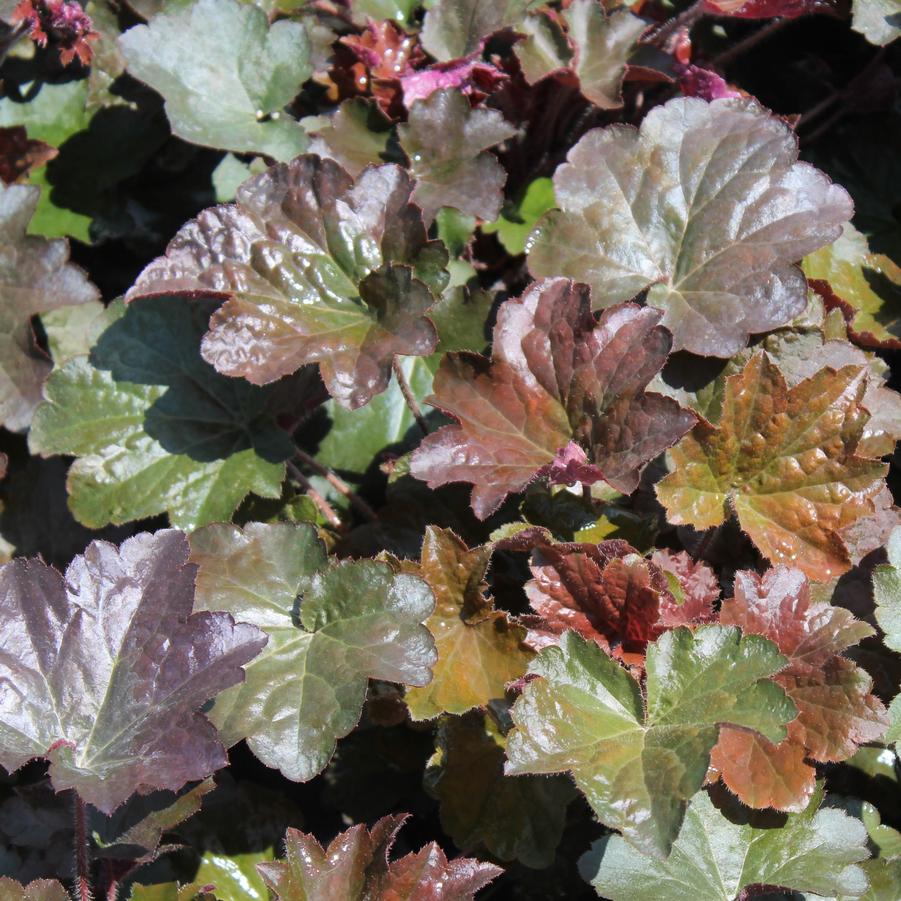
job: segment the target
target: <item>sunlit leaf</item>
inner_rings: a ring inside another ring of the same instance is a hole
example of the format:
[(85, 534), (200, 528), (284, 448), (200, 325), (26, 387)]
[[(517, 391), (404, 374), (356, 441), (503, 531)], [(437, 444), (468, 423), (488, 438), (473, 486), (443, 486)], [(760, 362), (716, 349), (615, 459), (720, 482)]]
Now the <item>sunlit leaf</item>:
[(0, 186), (0, 298), (0, 423), (15, 431), (26, 428), (41, 397), (41, 388), (52, 367), (49, 360), (36, 344), (30, 317), (59, 308), (91, 303), (100, 296), (82, 271), (69, 262), (69, 246), (65, 240), (49, 240), (36, 236), (27, 236), (26, 232), (39, 200), (39, 191), (36, 187), (21, 185)]
[(851, 365), (838, 370), (823, 369), (789, 390), (782, 372), (761, 352), (757, 352), (739, 374), (727, 378), (721, 416), (716, 426), (702, 422), (669, 453), (670, 473), (656, 487), (658, 499), (666, 506), (669, 522), (705, 529), (722, 524), (734, 510), (743, 529), (767, 558), (799, 568), (814, 580), (825, 580), (850, 568), (850, 558), (838, 532), (873, 511), (872, 498), (880, 491), (885, 465), (855, 453), (868, 417), (860, 402), (867, 385), (863, 368)]
[(197, 599), (199, 609), (222, 610), (259, 627), (270, 637), (266, 650), (248, 668), (245, 682), (220, 696), (209, 715), (228, 746), (244, 738), (256, 756), (291, 779), (305, 782), (318, 774), (332, 757), (337, 739), (349, 733), (359, 721), (369, 677), (417, 685), (428, 683), (435, 660), (434, 643), (422, 623), (431, 612), (435, 601), (429, 587), (417, 576), (393, 573), (387, 564), (370, 560), (346, 561), (327, 568), (325, 550), (312, 526), (252, 523), (245, 528), (216, 523), (194, 533), (191, 539), (192, 559), (198, 566)]
[(243, 667), (265, 645), (265, 636), (253, 626), (236, 622), (226, 613), (192, 614), (195, 568), (188, 564), (188, 543), (182, 532), (164, 531), (135, 536), (118, 547), (95, 541), (62, 575), (39, 561), (16, 560), (0, 568), (0, 612), (4, 634), (17, 636), (15, 650), (3, 659), (0, 695), (0, 762), (10, 772), (35, 757), (49, 759), (51, 779), (56, 790), (75, 788), (83, 799), (109, 814), (135, 792), (180, 788), (187, 781), (203, 778), (227, 762), (213, 726), (197, 711), (209, 698), (243, 679)]
[(273, 499), (279, 496), (285, 471), (283, 461), (293, 453), (289, 438), (276, 424), (275, 415), (290, 408), (307, 389), (301, 380), (263, 389), (218, 374), (199, 354), (198, 346), (212, 308), (209, 303), (164, 297), (140, 301), (127, 309), (118, 301), (106, 312), (107, 323), (89, 357), (75, 357), (50, 376), (45, 391), (45, 403), (38, 409), (29, 438), (32, 451), (42, 455), (69, 454), (78, 457), (68, 473), (69, 505), (77, 520), (95, 528), (111, 522), (121, 523), (167, 512), (174, 525), (190, 529), (214, 520), (228, 519), (248, 492)]
[(709, 102), (682, 97), (650, 111), (639, 130), (618, 126), (590, 131), (575, 145), (553, 179), (560, 211), (547, 214), (535, 228), (528, 263), (533, 275), (565, 275), (591, 285), (595, 306), (605, 306), (631, 298), (650, 287), (647, 302), (664, 310), (663, 324), (673, 332), (675, 347), (706, 355), (730, 357), (744, 346), (749, 335), (788, 323), (806, 306), (806, 282), (794, 261), (839, 237), (841, 224), (851, 217), (852, 205), (847, 193), (808, 164), (797, 162), (797, 142), (792, 130), (753, 101), (732, 99)]
[(435, 842), (398, 860), (389, 861), (388, 856), (396, 835), (406, 818), (406, 814), (382, 817), (369, 831), (364, 825), (356, 825), (336, 837), (325, 850), (313, 836), (290, 828), (285, 839), (285, 860), (259, 865), (259, 871), (278, 901), (363, 901), (374, 897), (384, 901), (401, 901), (414, 898), (423, 901), (471, 901), (477, 891), (502, 873), (497, 866), (464, 858), (449, 861)]
[(732, 724), (761, 733), (776, 743), (786, 737), (786, 724), (796, 717), (796, 708), (777, 685), (767, 679), (786, 663), (772, 642), (758, 636), (742, 636), (738, 629), (708, 624), (693, 632), (683, 626), (665, 634), (647, 648), (646, 696), (625, 669), (593, 643), (572, 632), (565, 633), (559, 646), (545, 648), (529, 669), (538, 678), (528, 682), (511, 712), (517, 727), (508, 737), (506, 770), (509, 774), (570, 772), (598, 818), (646, 853), (665, 858), (679, 830), (687, 802), (703, 783), (721, 724)]
[(265, 13), (255, 6), (234, 0), (191, 0), (185, 3), (171, 4), (145, 25), (135, 26), (119, 40), (130, 73), (158, 91), (166, 101), (166, 111), (175, 134), (194, 143), (239, 152), (255, 152), (286, 161), (304, 150), (308, 141), (302, 127), (283, 110), (312, 72), (309, 61), (310, 45), (303, 24), (283, 19), (270, 26)]
[(436, 376), (432, 403), (460, 421), (426, 437), (411, 460), (411, 473), (435, 487), (452, 481), (473, 483), (472, 508), (481, 519), (490, 514), (508, 494), (523, 490), (574, 439), (595, 471), (618, 490), (634, 491), (644, 466), (691, 428), (694, 416), (670, 399), (644, 390), (665, 360), (671, 343), (668, 332), (659, 325), (660, 313), (626, 304), (606, 311), (597, 322), (590, 312), (588, 289), (561, 278), (537, 281), (520, 298), (507, 301), (499, 308), (491, 361), (471, 354), (447, 354)]
[(436, 642), (438, 657), (432, 680), (426, 687), (409, 689), (404, 696), (414, 720), (433, 718), (443, 712), (458, 714), (504, 697), (505, 685), (523, 676), (533, 655), (523, 644), (525, 629), (513, 622), (507, 614), (493, 608), (493, 602), (485, 594), (486, 586), (484, 579), (491, 557), (491, 545), (485, 545), (470, 550), (452, 531), (428, 526), (423, 543), (420, 573), (435, 594), (435, 610), (426, 622)]
[(226, 300), (212, 318), (202, 346), (203, 357), (221, 372), (262, 385), (297, 370), (304, 363), (317, 363), (330, 393), (347, 408), (357, 408), (387, 388), (395, 355), (428, 355), (435, 349), (437, 338), (433, 325), (424, 315), (446, 282), (446, 251), (440, 242), (428, 240), (420, 213), (410, 200), (413, 187), (410, 177), (394, 164), (369, 168), (355, 181), (333, 161), (305, 155), (247, 181), (239, 188), (235, 205), (211, 208), (186, 225), (169, 245), (166, 255), (148, 265), (129, 294), (129, 299), (160, 294), (207, 295)]
[(820, 808), (822, 790), (818, 791), (803, 812), (789, 815), (781, 828), (757, 826), (733, 815), (739, 811), (722, 813), (702, 790), (690, 802), (682, 829), (667, 860), (656, 859), (615, 835), (603, 838), (580, 860), (580, 871), (599, 893), (612, 901), (645, 901), (650, 897), (662, 901), (683, 901), (689, 897), (698, 901), (734, 901), (755, 885), (808, 893), (814, 896), (859, 898), (867, 889), (867, 879), (859, 863), (867, 858), (866, 831), (860, 821), (835, 808)]

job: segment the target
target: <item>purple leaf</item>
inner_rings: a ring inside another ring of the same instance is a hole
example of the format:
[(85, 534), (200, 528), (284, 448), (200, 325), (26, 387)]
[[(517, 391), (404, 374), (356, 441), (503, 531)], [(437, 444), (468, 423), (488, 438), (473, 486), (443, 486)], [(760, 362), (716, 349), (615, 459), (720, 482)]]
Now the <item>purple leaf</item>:
[(228, 613), (192, 613), (195, 567), (188, 563), (189, 546), (183, 532), (167, 530), (137, 535), (117, 546), (95, 541), (69, 565), (65, 577), (41, 561), (17, 559), (0, 568), (0, 632), (4, 637), (0, 661), (0, 764), (12, 772), (33, 758), (48, 758), (52, 783), (57, 791), (74, 788), (83, 799), (109, 814), (135, 792), (144, 794), (157, 789), (179, 790), (186, 782), (204, 777), (226, 764), (225, 753), (213, 727), (198, 710), (209, 698), (244, 679), (242, 667), (265, 645), (266, 637), (252, 625), (236, 624)]

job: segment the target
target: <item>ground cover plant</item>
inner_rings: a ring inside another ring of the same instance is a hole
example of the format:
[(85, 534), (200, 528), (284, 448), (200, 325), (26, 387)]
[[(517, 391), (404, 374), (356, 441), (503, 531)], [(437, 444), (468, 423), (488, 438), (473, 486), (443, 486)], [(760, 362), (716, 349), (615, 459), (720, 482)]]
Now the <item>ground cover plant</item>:
[(0, 901), (426, 901), (587, 899), (684, 901), (901, 899), (901, 512), (895, 450), (901, 435), (901, 100), (899, 0), (425, 0), (0, 0)]

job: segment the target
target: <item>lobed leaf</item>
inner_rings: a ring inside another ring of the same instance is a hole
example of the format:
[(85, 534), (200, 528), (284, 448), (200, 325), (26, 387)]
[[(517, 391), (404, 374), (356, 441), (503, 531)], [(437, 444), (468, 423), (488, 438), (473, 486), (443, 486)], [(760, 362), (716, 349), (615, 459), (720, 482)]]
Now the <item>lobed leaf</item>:
[(363, 824), (355, 826), (338, 835), (325, 850), (313, 836), (290, 828), (285, 837), (285, 860), (261, 864), (257, 867), (277, 901), (363, 901), (370, 898), (391, 901), (416, 898), (425, 901), (471, 901), (477, 891), (497, 877), (502, 871), (494, 865), (463, 858), (449, 861), (435, 842), (398, 860), (389, 861), (388, 856), (396, 834), (408, 815), (394, 815), (381, 818), (369, 831)]
[(229, 517), (248, 493), (278, 498), (285, 473), (284, 460), (292, 454), (292, 441), (276, 424), (276, 414), (288, 411), (312, 391), (303, 374), (284, 384), (261, 389), (219, 374), (199, 356), (198, 347), (212, 307), (208, 302), (163, 298), (148, 299), (126, 309), (120, 301), (107, 309), (101, 334), (88, 357), (75, 357), (51, 375), (45, 390), (45, 401), (36, 414), (29, 438), (31, 450), (41, 455), (68, 454), (77, 456), (68, 473), (69, 506), (78, 521), (93, 528), (168, 513), (173, 524), (188, 529)]
[(781, 371), (762, 351), (755, 353), (740, 373), (726, 379), (719, 424), (701, 423), (669, 453), (670, 474), (656, 485), (657, 497), (666, 508), (669, 522), (705, 529), (722, 524), (734, 510), (740, 525), (768, 559), (793, 565), (815, 580), (824, 580), (850, 569), (850, 556), (839, 532), (872, 512), (886, 470), (883, 464), (856, 454), (868, 415), (860, 403), (867, 385), (863, 368), (849, 365), (835, 371), (826, 367), (789, 389)]
[(411, 473), (434, 487), (455, 481), (473, 482), (472, 509), (481, 519), (490, 515), (509, 493), (519, 492), (555, 460), (558, 452), (574, 439), (587, 450), (589, 460), (617, 490), (634, 491), (643, 467), (689, 429), (695, 417), (670, 399), (644, 390), (665, 360), (671, 343), (668, 332), (659, 325), (659, 312), (625, 304), (606, 311), (597, 322), (590, 312), (588, 288), (563, 279), (547, 279), (534, 283), (520, 298), (505, 301), (498, 313), (491, 361), (471, 354), (447, 354), (435, 378), (433, 404), (460, 421), (426, 437), (411, 459)]
[(488, 149), (515, 135), (516, 131), (497, 110), (472, 107), (464, 94), (455, 89), (437, 90), (425, 99), (418, 100), (411, 106), (407, 122), (398, 127), (400, 143), (411, 162), (411, 170), (416, 182), (411, 199), (422, 208), (424, 220), (429, 224), (441, 207), (450, 206), (470, 215), (487, 220), (495, 220), (500, 211), (507, 173)]
[(901, 652), (901, 570), (901, 526), (892, 531), (886, 543), (888, 562), (877, 566), (873, 573), (873, 594), (876, 605), (875, 614), (876, 620), (883, 632), (885, 645), (895, 651)]
[(717, 808), (704, 790), (696, 794), (689, 804), (682, 829), (667, 860), (652, 857), (616, 835), (600, 839), (580, 861), (580, 872), (603, 896), (615, 901), (643, 901), (650, 897), (664, 901), (681, 901), (687, 897), (701, 901), (732, 901), (740, 897), (750, 897), (756, 886), (810, 893), (816, 896), (857, 898), (864, 894), (868, 885), (864, 869), (858, 864), (867, 858), (866, 831), (860, 821), (835, 808), (821, 807), (822, 790), (818, 791), (803, 811), (789, 816), (780, 828), (758, 826)]
[(190, 142), (241, 153), (258, 152), (278, 160), (288, 160), (305, 150), (308, 142), (303, 127), (284, 112), (311, 73), (309, 40), (303, 24), (283, 19), (270, 26), (266, 14), (254, 5), (232, 0), (193, 0), (170, 5), (152, 17), (150, 24), (133, 27), (118, 40), (130, 73), (159, 92), (164, 98), (173, 133)]
[(188, 542), (180, 531), (165, 531), (128, 538), (120, 547), (97, 541), (71, 563), (64, 577), (40, 561), (18, 559), (0, 568), (0, 617), (3, 634), (17, 636), (0, 666), (0, 763), (11, 772), (35, 757), (49, 759), (52, 784), (57, 791), (75, 788), (81, 798), (109, 814), (132, 794), (160, 789), (177, 790), (188, 781), (203, 778), (228, 762), (213, 726), (197, 711), (209, 698), (244, 679), (243, 668), (267, 642), (259, 630), (224, 613), (192, 613), (195, 568), (188, 563)]
[(213, 524), (191, 535), (191, 558), (198, 565), (197, 600), (200, 609), (224, 610), (259, 627), (270, 638), (265, 652), (247, 668), (246, 681), (220, 696), (209, 715), (228, 746), (246, 738), (253, 753), (268, 766), (278, 768), (288, 779), (309, 781), (325, 767), (334, 752), (337, 739), (349, 733), (360, 718), (369, 678), (419, 685), (428, 683), (435, 658), (434, 642), (422, 623), (431, 613), (435, 601), (428, 585), (414, 575), (393, 573), (387, 564), (371, 560), (343, 561), (328, 568), (326, 552), (313, 527), (302, 525), (251, 523), (243, 529), (229, 524)]
[(731, 724), (761, 733), (776, 743), (786, 737), (786, 725), (796, 716), (796, 707), (769, 678), (786, 663), (771, 641), (757, 636), (742, 636), (738, 629), (708, 624), (693, 632), (683, 626), (666, 633), (647, 647), (646, 701), (636, 680), (595, 644), (571, 632), (564, 633), (559, 646), (545, 647), (529, 669), (537, 679), (528, 682), (511, 713), (516, 726), (507, 739), (507, 774), (570, 772), (598, 818), (648, 855), (665, 858), (679, 832), (688, 799), (702, 786), (721, 724)]
[(395, 355), (426, 356), (435, 350), (437, 338), (433, 325), (424, 315), (446, 282), (446, 252), (440, 242), (429, 241), (418, 209), (411, 203), (412, 183), (406, 172), (393, 165), (366, 168), (356, 182), (333, 161), (305, 155), (248, 180), (238, 190), (236, 204), (211, 208), (183, 227), (162, 256), (146, 268), (128, 295), (128, 300), (161, 294), (206, 295), (226, 300), (212, 318), (202, 345), (202, 356), (220, 372), (264, 385), (309, 363), (317, 363), (329, 392), (345, 407), (356, 409), (387, 388)]
[(431, 719), (442, 713), (460, 714), (504, 697), (505, 686), (523, 676), (533, 655), (523, 644), (527, 632), (504, 612), (494, 609), (492, 601), (485, 596), (484, 578), (493, 552), (490, 544), (470, 550), (452, 531), (431, 526), (426, 526), (419, 573), (435, 594), (435, 609), (425, 624), (435, 638), (437, 657), (431, 681), (423, 687), (414, 687), (407, 690), (405, 700), (414, 720)]
[(0, 878), (0, 898), (4, 901), (70, 901), (70, 897), (64, 886), (59, 881), (44, 879), (36, 880), (27, 885), (23, 885), (8, 877), (4, 876)]
[(789, 661), (787, 666), (773, 678), (798, 708), (798, 718), (788, 725), (788, 738), (778, 745), (734, 729), (723, 729), (711, 761), (727, 785), (746, 805), (798, 812), (805, 809), (814, 790), (815, 770), (804, 759), (826, 762), (848, 759), (860, 744), (880, 738), (888, 723), (884, 706), (871, 692), (872, 679), (840, 653), (873, 634), (873, 629), (842, 608), (811, 600), (808, 578), (799, 570), (779, 566), (760, 576), (747, 570), (735, 574), (735, 597), (722, 605), (719, 622), (740, 627), (744, 635), (762, 635), (774, 642)]
[(663, 324), (673, 333), (674, 347), (709, 356), (730, 357), (746, 345), (749, 334), (767, 331), (790, 322), (806, 305), (806, 282), (793, 262), (835, 239), (853, 210), (848, 194), (807, 163), (797, 163), (797, 142), (789, 127), (750, 99), (726, 99), (710, 102), (683, 97), (651, 110), (638, 130), (621, 126), (592, 130), (583, 136), (554, 175), (555, 194), (561, 210), (547, 214), (533, 233), (528, 263), (534, 276), (563, 275), (588, 283), (597, 306), (607, 306), (633, 297), (650, 287), (646, 302), (664, 311)]

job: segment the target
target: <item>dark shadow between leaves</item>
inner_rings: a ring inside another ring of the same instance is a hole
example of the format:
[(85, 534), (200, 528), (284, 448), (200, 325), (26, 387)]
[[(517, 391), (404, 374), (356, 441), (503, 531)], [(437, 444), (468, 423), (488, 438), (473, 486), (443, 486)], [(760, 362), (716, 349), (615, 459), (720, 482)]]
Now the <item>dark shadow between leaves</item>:
[(276, 424), (272, 401), (279, 383), (259, 388), (243, 380), (221, 375), (200, 357), (199, 345), (217, 301), (159, 297), (136, 301), (102, 334), (90, 354), (91, 364), (100, 370), (108, 371), (117, 382), (165, 387), (165, 391), (152, 403), (144, 417), (144, 430), (171, 454), (182, 454), (200, 462), (212, 462), (251, 448), (266, 461), (279, 463), (292, 455), (292, 444), (287, 434)]

